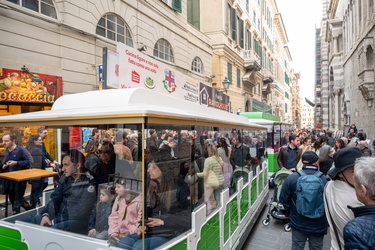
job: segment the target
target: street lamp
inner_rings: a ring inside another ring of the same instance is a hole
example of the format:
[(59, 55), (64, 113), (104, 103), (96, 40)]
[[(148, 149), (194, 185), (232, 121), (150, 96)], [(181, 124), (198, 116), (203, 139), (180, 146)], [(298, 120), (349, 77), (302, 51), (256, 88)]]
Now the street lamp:
[(25, 64), (21, 69), (21, 71), (24, 71), (28, 73), (28, 75), (29, 73), (31, 77), (33, 82), (36, 82), (39, 83), (43, 81), (38, 77), (34, 75), (30, 72), (28, 68), (26, 68)]
[(229, 88), (229, 84), (231, 84), (231, 83), (227, 78), (226, 76), (225, 78), (222, 83), (222, 84), (224, 88), (221, 90), (224, 90), (226, 93)]

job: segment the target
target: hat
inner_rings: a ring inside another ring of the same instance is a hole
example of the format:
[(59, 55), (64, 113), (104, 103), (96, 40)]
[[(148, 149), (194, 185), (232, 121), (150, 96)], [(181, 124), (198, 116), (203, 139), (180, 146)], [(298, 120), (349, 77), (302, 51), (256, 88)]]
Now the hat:
[(356, 159), (361, 157), (362, 155), (361, 151), (359, 148), (353, 147), (347, 147), (342, 149), (335, 153), (333, 157), (335, 165), (335, 167), (329, 170), (327, 174), (328, 175), (333, 179), (337, 179), (337, 174), (341, 172), (350, 167), (354, 167)]
[(311, 151), (306, 151), (302, 156), (302, 163), (305, 164), (312, 164), (318, 161), (319, 159), (319, 157), (315, 152)]

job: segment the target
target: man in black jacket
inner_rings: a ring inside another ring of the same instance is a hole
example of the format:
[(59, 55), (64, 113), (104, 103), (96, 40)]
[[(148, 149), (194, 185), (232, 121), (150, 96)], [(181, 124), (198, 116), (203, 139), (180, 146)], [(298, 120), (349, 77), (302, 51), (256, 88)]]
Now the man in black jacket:
[(375, 245), (375, 192), (374, 188), (375, 172), (375, 158), (363, 157), (356, 161), (354, 169), (354, 183), (357, 199), (366, 206), (354, 207), (347, 206), (354, 212), (355, 217), (352, 221), (348, 222), (344, 229), (344, 233), (345, 249), (373, 249)]
[(53, 228), (79, 233), (87, 233), (88, 222), (91, 212), (94, 207), (96, 200), (95, 178), (84, 168), (84, 157), (82, 153), (77, 150), (71, 150), (68, 154), (64, 156), (62, 162), (64, 175), (60, 178), (58, 186), (51, 195), (50, 200), (43, 210), (40, 215), (23, 219), (22, 221), (38, 224), (42, 226), (49, 226)]
[(296, 170), (297, 163), (298, 163), (301, 157), (302, 151), (303, 150), (298, 147), (300, 144), (300, 140), (299, 136), (295, 134), (291, 134), (289, 137), (289, 143), (281, 148), (277, 159), (278, 164), (281, 170), (282, 169), (286, 169), (294, 171)]
[[(309, 243), (310, 249), (322, 249), (323, 245), (323, 239), (327, 232), (328, 225), (325, 214), (318, 218), (311, 218), (301, 215), (297, 210), (297, 182), (301, 175), (297, 172), (288, 176), (284, 182), (280, 195), (279, 200), (286, 209), (290, 211), (290, 225), (292, 229), (292, 249), (295, 250), (299, 249), (303, 250), (307, 239), (309, 239)], [(302, 156), (302, 161), (303, 165), (302, 170), (306, 175), (312, 175), (319, 171), (318, 162), (319, 158), (314, 151), (307, 151)], [(324, 186), (327, 182), (327, 179), (325, 175), (320, 176)], [(321, 202), (323, 207), (323, 187), (322, 190), (322, 197)], [(324, 206), (321, 210), (324, 211)]]

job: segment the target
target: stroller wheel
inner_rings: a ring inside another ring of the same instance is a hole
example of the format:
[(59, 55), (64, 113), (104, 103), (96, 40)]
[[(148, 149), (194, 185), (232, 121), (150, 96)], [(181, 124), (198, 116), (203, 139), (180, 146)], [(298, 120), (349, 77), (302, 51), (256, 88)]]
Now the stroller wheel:
[(270, 221), (268, 219), (264, 219), (263, 221), (262, 219), (262, 223), (264, 226), (268, 226), (270, 223)]
[(290, 232), (291, 231), (291, 227), (290, 227), (289, 223), (288, 223), (284, 225), (284, 229), (286, 232)]

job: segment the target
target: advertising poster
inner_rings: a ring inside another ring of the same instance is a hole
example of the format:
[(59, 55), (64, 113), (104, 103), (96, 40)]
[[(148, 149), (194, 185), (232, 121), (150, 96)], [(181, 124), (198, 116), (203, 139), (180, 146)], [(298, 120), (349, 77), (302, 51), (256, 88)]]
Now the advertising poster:
[(118, 89), (119, 87), (119, 55), (118, 53), (111, 50), (107, 49), (107, 62), (106, 66), (107, 68), (106, 81), (107, 87), (112, 88), (114, 88)]
[(225, 94), (222, 92), (218, 91), (213, 88), (202, 83), (200, 83), (200, 87), (199, 104), (205, 106), (222, 110), (229, 112), (230, 110), (229, 96)]
[(118, 88), (135, 88), (133, 87), (147, 88), (160, 93), (165, 94), (196, 103), (198, 103), (198, 94), (199, 82), (179, 72), (168, 64), (162, 63), (142, 53), (137, 50), (122, 43), (117, 43), (117, 50), (119, 57), (119, 84)]
[(32, 73), (32, 75), (25, 71), (8, 69), (4, 68), (0, 68), (0, 102), (34, 103), (43, 104), (53, 104), (56, 99), (62, 95), (62, 77), (55, 76), (36, 73)]
[(80, 149), (82, 144), (82, 139), (81, 128), (79, 127), (69, 127), (69, 149)]

